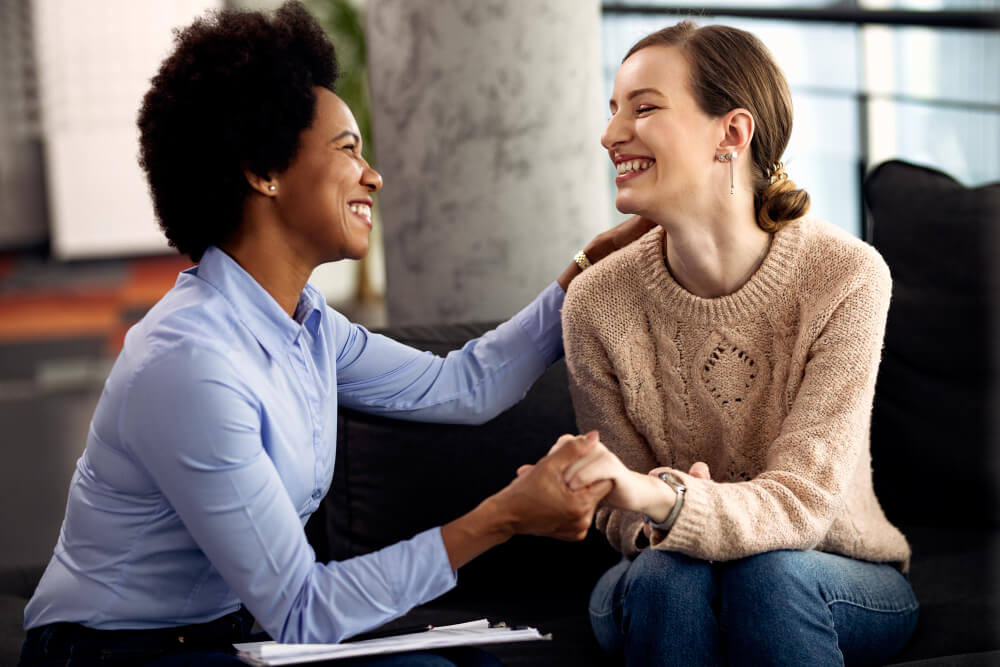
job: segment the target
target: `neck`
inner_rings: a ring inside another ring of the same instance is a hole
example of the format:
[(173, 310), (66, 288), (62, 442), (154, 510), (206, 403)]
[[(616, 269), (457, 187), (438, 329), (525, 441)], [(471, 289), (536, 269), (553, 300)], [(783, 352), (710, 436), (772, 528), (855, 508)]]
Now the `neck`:
[(715, 298), (734, 293), (747, 283), (763, 261), (769, 248), (771, 236), (757, 225), (751, 201), (742, 206), (728, 206), (713, 213), (695, 216), (671, 216), (658, 221), (664, 229), (663, 252), (667, 266), (675, 280), (693, 295), (704, 298)]
[(279, 226), (265, 216), (260, 215), (248, 206), (238, 232), (221, 248), (228, 254), (264, 288), (286, 313), (293, 317), (302, 291), (315, 266), (292, 247), (285, 236), (279, 233)]

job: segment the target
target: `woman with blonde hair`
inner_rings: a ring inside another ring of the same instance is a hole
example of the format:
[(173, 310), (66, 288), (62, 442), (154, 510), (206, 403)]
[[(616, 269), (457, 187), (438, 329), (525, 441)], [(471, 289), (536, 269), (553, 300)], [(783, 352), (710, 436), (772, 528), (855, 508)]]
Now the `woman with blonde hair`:
[(571, 286), (563, 310), (565, 349), (580, 430), (600, 429), (602, 445), (566, 469), (565, 478), (573, 489), (610, 479), (615, 484), (597, 514), (598, 526), (625, 558), (602, 577), (592, 593), (590, 613), (597, 639), (608, 652), (623, 654), (627, 664), (831, 664), (883, 662), (904, 644), (915, 625), (918, 606), (907, 579), (910, 550), (905, 537), (886, 519), (872, 488), (869, 423), (891, 286), (888, 268), (875, 249), (825, 222), (808, 217), (809, 196), (789, 179), (781, 161), (792, 128), (792, 106), (786, 80), (765, 47), (750, 33), (723, 26), (698, 27), (686, 21), (644, 37), (627, 54), (616, 76), (603, 143), (617, 169), (617, 208), (658, 223), (647, 235), (584, 272)]

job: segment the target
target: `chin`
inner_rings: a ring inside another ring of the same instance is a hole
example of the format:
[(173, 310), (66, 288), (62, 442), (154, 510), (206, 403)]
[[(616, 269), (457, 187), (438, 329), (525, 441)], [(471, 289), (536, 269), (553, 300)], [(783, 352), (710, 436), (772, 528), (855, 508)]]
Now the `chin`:
[(622, 213), (628, 215), (638, 214), (640, 208), (636, 202), (629, 197), (619, 194), (616, 200), (615, 205), (617, 210)]
[(368, 255), (370, 245), (366, 242), (363, 246), (359, 246), (348, 250), (345, 254), (345, 259), (360, 260)]

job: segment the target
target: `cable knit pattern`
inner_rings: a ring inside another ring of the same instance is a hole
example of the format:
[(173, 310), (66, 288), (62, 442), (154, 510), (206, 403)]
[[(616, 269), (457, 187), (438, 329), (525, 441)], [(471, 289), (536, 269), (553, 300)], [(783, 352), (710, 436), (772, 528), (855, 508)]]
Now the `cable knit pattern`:
[[(818, 549), (908, 569), (910, 550), (905, 538), (886, 518), (873, 491), (869, 439), (870, 416), (891, 288), (889, 270), (875, 249), (827, 223), (808, 218), (793, 222), (775, 234), (767, 256), (751, 279), (734, 294), (708, 300), (690, 294), (671, 277), (662, 257), (663, 230), (658, 228), (579, 275), (572, 283), (563, 308), (563, 326), (570, 385), (580, 431), (599, 430), (602, 441), (632, 469), (643, 472), (669, 465), (688, 487), (683, 509), (669, 534), (654, 533), (651, 547), (678, 551), (703, 560), (731, 560), (774, 549)], [(631, 557), (638, 552), (641, 521), (639, 514), (601, 506), (596, 523), (618, 550)], [(685, 472), (699, 459), (710, 465), (712, 480), (695, 479)]]

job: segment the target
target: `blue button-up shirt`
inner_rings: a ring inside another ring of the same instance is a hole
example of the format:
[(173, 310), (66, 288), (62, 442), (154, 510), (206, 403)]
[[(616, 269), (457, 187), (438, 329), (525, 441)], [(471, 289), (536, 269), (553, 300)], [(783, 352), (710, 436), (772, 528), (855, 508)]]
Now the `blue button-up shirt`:
[(456, 585), (438, 527), (379, 551), (342, 562), (318, 563), (302, 528), (329, 489), (334, 467), (338, 403), (361, 410), (411, 420), (482, 423), (519, 400), (542, 371), (562, 354), (560, 311), (564, 294), (555, 282), (510, 321), (443, 358), (407, 347), (352, 323), (326, 305), (319, 291), (307, 284), (292, 319), (228, 254), (210, 247), (198, 266), (182, 273), (173, 289), (131, 330), (107, 380), (70, 487), (66, 514), (52, 560), (25, 611), (26, 629), (64, 620), (100, 629), (147, 628), (204, 622), (236, 610), (242, 601), (270, 635), (283, 642), (333, 642), (382, 623)]

